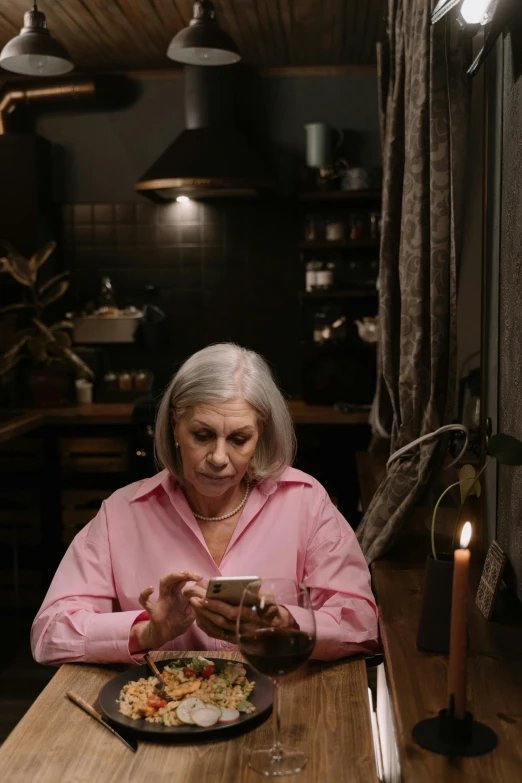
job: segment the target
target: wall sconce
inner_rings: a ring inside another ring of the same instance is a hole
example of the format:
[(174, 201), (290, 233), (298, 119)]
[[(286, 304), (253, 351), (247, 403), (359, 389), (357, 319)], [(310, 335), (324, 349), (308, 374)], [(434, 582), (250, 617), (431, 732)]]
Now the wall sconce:
[(431, 24), (435, 24), (453, 9), (459, 6), (456, 22), (461, 29), (468, 29), (473, 35), (483, 26), (485, 33), (485, 39), (483, 47), (468, 70), (469, 75), (474, 76), (478, 71), (504, 28), (515, 15), (516, 11), (520, 11), (519, 0), (439, 0), (432, 13)]

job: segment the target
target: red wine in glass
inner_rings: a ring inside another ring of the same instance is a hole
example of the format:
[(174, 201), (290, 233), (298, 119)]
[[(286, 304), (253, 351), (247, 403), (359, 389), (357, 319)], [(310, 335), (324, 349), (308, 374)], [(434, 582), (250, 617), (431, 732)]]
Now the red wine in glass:
[(298, 670), (311, 655), (316, 642), (315, 616), (308, 589), (302, 584), (292, 580), (275, 578), (255, 581), (245, 588), (238, 613), (237, 634), (239, 649), (250, 664), (260, 672), (269, 676), (274, 684), (274, 740), (271, 747), (251, 750), (247, 761), (251, 768), (266, 776), (278, 776), (295, 774), (305, 766), (307, 758), (303, 750), (285, 747), (280, 740), (279, 685), (282, 677)]
[(294, 672), (311, 656), (315, 643), (315, 637), (303, 631), (292, 628), (281, 628), (269, 627), (259, 629), (241, 636), (240, 643), (240, 650), (254, 668), (272, 678), (277, 678)]

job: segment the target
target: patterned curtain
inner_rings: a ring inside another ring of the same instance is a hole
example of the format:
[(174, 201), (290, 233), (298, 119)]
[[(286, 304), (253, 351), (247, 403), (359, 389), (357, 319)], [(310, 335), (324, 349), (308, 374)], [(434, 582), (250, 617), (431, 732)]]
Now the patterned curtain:
[[(372, 414), (375, 441), (389, 432), (391, 452), (452, 420), (455, 386), (457, 280), (463, 211), (463, 182), (465, 169), (470, 82), (465, 72), (471, 61), (469, 40), (459, 34), (450, 13), (446, 21), (430, 27), (432, 3), (427, 0), (389, 0), (387, 40), (380, 51), (379, 70), (384, 179), (383, 186), (383, 220), (380, 266), (380, 306), (379, 382)], [(427, 441), (393, 463), (356, 532), (368, 563), (383, 554), (391, 545), (426, 490), (441, 460), (440, 443)]]

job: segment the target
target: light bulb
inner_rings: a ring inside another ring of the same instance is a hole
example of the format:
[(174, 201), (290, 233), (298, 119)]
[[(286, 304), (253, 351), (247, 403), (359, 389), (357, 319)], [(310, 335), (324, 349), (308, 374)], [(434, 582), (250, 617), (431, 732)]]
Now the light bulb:
[(45, 63), (46, 58), (41, 55), (29, 55), (28, 60), (29, 67), (34, 71), (41, 74), (44, 73), (45, 67), (46, 61)]
[(176, 198), (176, 202), (181, 203), (188, 203), (190, 202), (190, 198), (189, 197), (184, 195), (181, 195)]
[(492, 0), (464, 0), (460, 12), (462, 19), (469, 24), (480, 24), (482, 21), (489, 7), (492, 3)]

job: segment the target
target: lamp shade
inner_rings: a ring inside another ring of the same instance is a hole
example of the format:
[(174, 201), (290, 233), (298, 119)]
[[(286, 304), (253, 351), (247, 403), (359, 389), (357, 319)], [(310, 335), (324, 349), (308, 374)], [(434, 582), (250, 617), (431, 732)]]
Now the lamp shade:
[(221, 66), (236, 63), (241, 59), (238, 48), (233, 39), (219, 27), (215, 19), (215, 10), (211, 0), (195, 0), (193, 11), (193, 18), (187, 27), (178, 32), (169, 45), (166, 55), (171, 59), (185, 64), (206, 66)]
[(24, 26), (18, 35), (7, 43), (0, 54), (0, 66), (9, 71), (21, 74), (35, 76), (53, 76), (67, 73), (75, 68), (66, 49), (51, 36), (47, 28), (45, 15), (35, 8), (25, 13), (24, 18)]

